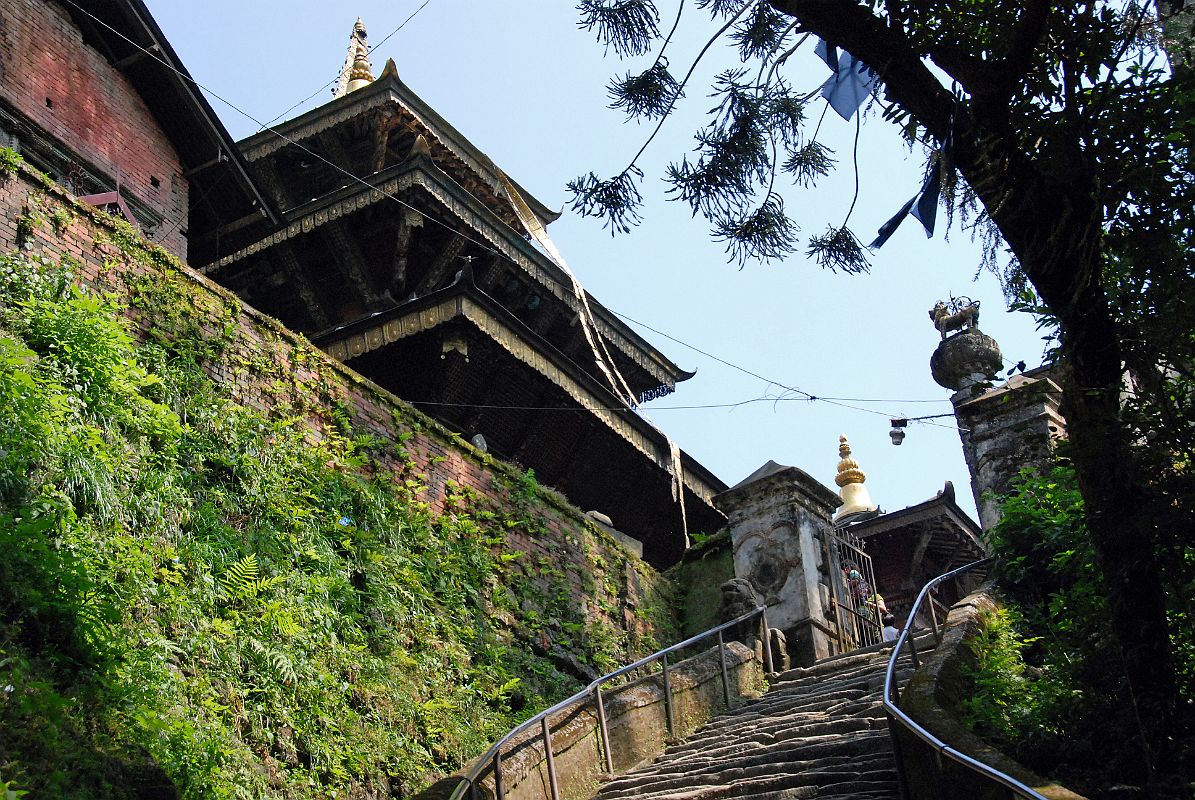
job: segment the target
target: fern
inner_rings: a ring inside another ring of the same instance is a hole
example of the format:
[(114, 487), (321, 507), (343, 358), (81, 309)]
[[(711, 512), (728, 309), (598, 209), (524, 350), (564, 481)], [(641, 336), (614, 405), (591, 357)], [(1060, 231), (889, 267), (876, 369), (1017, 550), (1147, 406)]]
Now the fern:
[(255, 553), (249, 553), (231, 566), (221, 580), (221, 584), (227, 594), (233, 598), (247, 600), (257, 599), (274, 587), (285, 583), (285, 576), (260, 577), (259, 564)]
[(272, 671), (274, 678), (287, 685), (295, 685), (298, 677), (293, 663), (283, 651), (268, 646), (256, 639), (249, 639), (249, 648), (257, 658), (261, 665)]
[(231, 566), (221, 580), (221, 584), (230, 595), (237, 597), (256, 594), (255, 588), (259, 572), (258, 561), (255, 553), (249, 553)]

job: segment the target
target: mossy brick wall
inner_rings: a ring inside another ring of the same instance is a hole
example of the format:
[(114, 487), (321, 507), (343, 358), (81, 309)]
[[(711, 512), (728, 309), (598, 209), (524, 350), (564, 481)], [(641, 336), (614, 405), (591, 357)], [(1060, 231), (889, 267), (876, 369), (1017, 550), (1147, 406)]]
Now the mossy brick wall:
[(41, 128), (98, 169), (114, 177), (119, 173), (121, 184), (163, 217), (161, 244), (171, 252), (185, 258), (188, 186), (176, 151), (133, 86), (100, 52), (88, 45), (62, 4), (46, 0), (0, 0), (0, 96)]
[(687, 637), (697, 634), (720, 624), (721, 585), (735, 577), (732, 546), (729, 533), (724, 530), (713, 535), (687, 552), (681, 562), (669, 568), (667, 574), (677, 588), (677, 604), (682, 636)]
[(579, 676), (615, 664), (582, 664), (571, 644), (605, 637), (611, 657), (644, 652), (675, 637), (668, 581), (601, 531), (557, 493), (536, 485), (532, 478), (482, 452), (393, 395), (334, 360), (274, 320), (244, 306), (236, 296), (179, 263), (163, 250), (146, 246), (127, 225), (81, 203), (22, 164), (11, 174), (0, 173), (0, 253), (20, 249), (71, 262), (78, 281), (124, 300), (129, 318), (142, 337), (175, 337), (200, 351), (207, 373), (237, 402), (272, 414), (304, 419), (314, 441), (332, 432), (376, 437), (375, 466), (394, 480), (424, 487), (421, 497), (435, 512), (450, 513), (464, 501), (505, 528), (503, 549), (523, 575), (515, 611), (503, 621), (534, 648), (551, 654), (561, 667)]

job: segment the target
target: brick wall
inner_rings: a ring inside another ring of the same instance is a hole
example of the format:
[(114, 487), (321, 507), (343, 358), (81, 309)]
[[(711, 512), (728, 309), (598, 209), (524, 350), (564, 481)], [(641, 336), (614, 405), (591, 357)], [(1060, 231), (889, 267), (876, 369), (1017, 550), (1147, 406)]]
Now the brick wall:
[[(350, 426), (354, 434), (368, 433), (383, 441), (377, 461), (398, 480), (413, 479), (427, 487), (423, 498), (435, 511), (450, 512), (460, 500), (461, 486), (471, 490), (478, 506), (529, 520), (506, 531), (504, 550), (525, 553), (516, 564), (536, 591), (537, 616), (545, 618), (544, 604), (558, 603), (549, 613), (561, 618), (534, 632), (534, 644), (551, 651), (553, 635), (568, 620), (604, 624), (632, 642), (668, 644), (674, 632), (654, 624), (669, 613), (668, 581), (604, 533), (561, 496), (543, 487), (531, 488), (523, 473), (486, 455), (391, 394), (326, 355), (276, 321), (242, 305), (239, 299), (155, 248), (132, 257), (141, 245), (107, 215), (80, 204), (60, 188), (22, 166), (15, 176), (0, 175), (0, 254), (19, 248), (60, 260), (66, 255), (78, 262), (75, 273), (82, 283), (135, 301), (136, 287), (148, 279), (160, 288), (157, 307), (140, 312), (133, 301), (126, 314), (145, 335), (151, 315), (183, 310), (214, 338), (231, 338), (232, 345), (207, 365), (208, 374), (237, 402), (270, 413), (303, 416), (313, 439)], [(517, 632), (521, 627), (518, 618), (506, 620)], [(563, 594), (568, 608), (558, 607)]]
[(61, 5), (49, 0), (0, 0), (0, 95), (49, 135), (114, 179), (119, 172), (121, 185), (161, 216), (164, 221), (156, 238), (169, 251), (185, 259), (188, 204), (188, 182), (183, 176), (178, 155), (131, 84), (96, 50), (84, 43), (79, 30)]

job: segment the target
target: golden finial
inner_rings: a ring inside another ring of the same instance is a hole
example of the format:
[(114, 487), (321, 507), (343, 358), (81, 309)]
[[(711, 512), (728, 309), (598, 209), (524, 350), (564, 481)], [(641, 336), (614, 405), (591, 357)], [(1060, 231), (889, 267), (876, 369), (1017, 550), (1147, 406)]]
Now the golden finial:
[(834, 518), (836, 521), (850, 514), (874, 511), (878, 508), (872, 501), (865, 485), (866, 475), (855, 459), (851, 458), (851, 449), (846, 437), (842, 435), (839, 440), (839, 454), (841, 459), (838, 463), (835, 482), (840, 488), (839, 494), (843, 501)]
[(346, 59), (341, 71), (337, 86), (333, 93), (334, 97), (339, 97), (369, 84), (374, 80), (370, 61), (366, 29), (363, 21), (359, 16), (352, 31)]

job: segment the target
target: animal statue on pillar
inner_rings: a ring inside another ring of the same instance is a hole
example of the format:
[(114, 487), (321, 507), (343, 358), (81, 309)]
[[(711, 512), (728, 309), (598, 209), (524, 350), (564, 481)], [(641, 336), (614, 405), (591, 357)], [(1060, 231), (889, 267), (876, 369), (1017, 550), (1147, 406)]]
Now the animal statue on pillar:
[(978, 327), (980, 303), (965, 297), (953, 298), (948, 302), (939, 301), (928, 313), (936, 329), (940, 332), (942, 340), (946, 339), (949, 332)]

